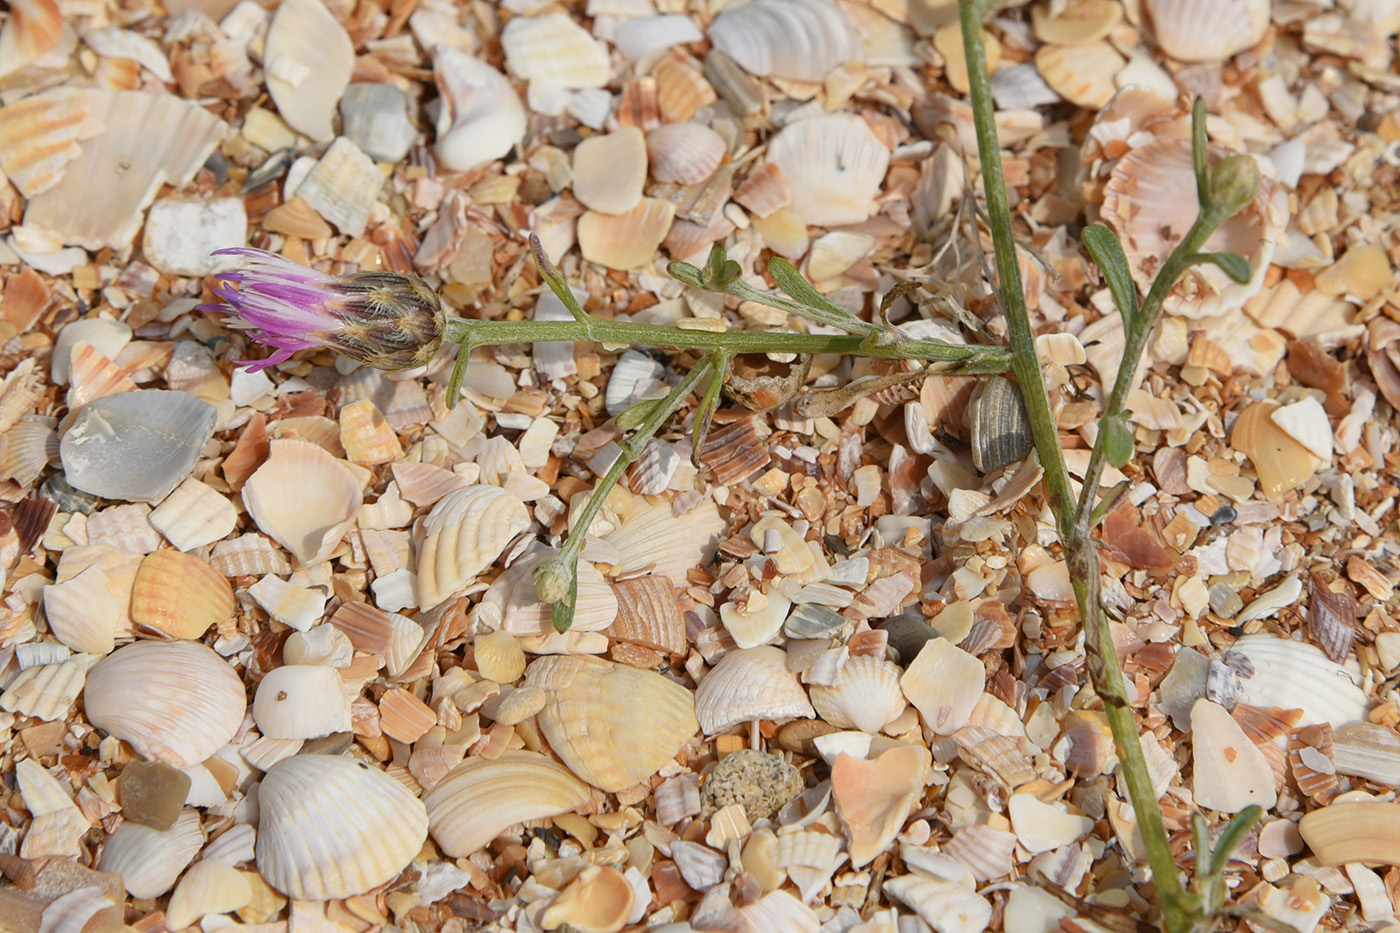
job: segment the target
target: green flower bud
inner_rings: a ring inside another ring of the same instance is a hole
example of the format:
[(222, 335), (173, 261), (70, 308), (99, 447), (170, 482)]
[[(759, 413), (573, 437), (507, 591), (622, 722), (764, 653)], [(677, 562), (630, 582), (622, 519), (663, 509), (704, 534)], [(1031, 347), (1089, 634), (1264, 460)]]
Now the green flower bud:
[(562, 557), (556, 556), (542, 561), (533, 571), (536, 593), (539, 600), (546, 604), (557, 604), (568, 599), (574, 585), (574, 567)]
[(1246, 154), (1234, 154), (1227, 157), (1215, 166), (1211, 173), (1210, 182), (1211, 201), (1210, 210), (1219, 217), (1222, 223), (1236, 214), (1255, 199), (1262, 181), (1262, 176), (1256, 159)]

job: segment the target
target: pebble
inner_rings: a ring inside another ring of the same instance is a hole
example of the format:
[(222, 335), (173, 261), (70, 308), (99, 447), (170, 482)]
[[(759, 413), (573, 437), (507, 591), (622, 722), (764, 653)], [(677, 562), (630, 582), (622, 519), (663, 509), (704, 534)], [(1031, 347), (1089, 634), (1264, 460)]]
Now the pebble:
[(783, 806), (802, 793), (805, 785), (798, 769), (778, 756), (751, 749), (742, 749), (725, 756), (707, 776), (701, 790), (706, 815), (732, 803), (741, 804), (750, 823), (763, 819), (771, 819)]
[(248, 221), (242, 197), (208, 199), (188, 198), (168, 198), (157, 200), (149, 210), (142, 246), (146, 261), (163, 273), (185, 276), (203, 276), (215, 271), (215, 261), (210, 253), (221, 248), (243, 246), (246, 242)]

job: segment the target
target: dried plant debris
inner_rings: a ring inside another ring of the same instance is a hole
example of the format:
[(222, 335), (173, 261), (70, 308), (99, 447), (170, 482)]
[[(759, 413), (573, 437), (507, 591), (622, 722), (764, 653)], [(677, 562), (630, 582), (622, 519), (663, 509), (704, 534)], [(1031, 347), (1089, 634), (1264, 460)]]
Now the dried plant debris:
[[(576, 625), (561, 635), (532, 585), (622, 448), (613, 416), (673, 385), (694, 357), (593, 343), (473, 348), (460, 399), (446, 398), (453, 346), (392, 375), (298, 344), (271, 359), (217, 311), (215, 249), (257, 247), (328, 276), (418, 273), (453, 315), (489, 320), (568, 320), (527, 253), (533, 233), (594, 315), (704, 330), (807, 328), (784, 311), (687, 287), (664, 272), (721, 244), (756, 289), (772, 256), (790, 258), (835, 307), (871, 319), (894, 284), (915, 283), (883, 312), (909, 337), (988, 343), (1005, 335), (966, 181), (975, 143), (954, 3), (794, 0), (704, 5), (652, 0), (482, 4), (195, 0), (143, 5), (14, 0), (0, 16), (0, 712), (0, 926), (15, 930), (437, 930), (1074, 931), (1129, 916), (1150, 924), (1151, 885), (1100, 700), (1089, 687), (1072, 595), (1015, 387), (862, 359), (752, 354), (738, 360), (709, 434), (692, 435), (693, 401), (648, 446), (594, 519), (581, 555)], [(1266, 176), (1258, 198), (1208, 245), (1248, 260), (1246, 282), (1202, 265), (1173, 290), (1128, 409), (1136, 456), (1102, 481), (1127, 490), (1103, 527), (1103, 596), (1174, 849), (1184, 852), (1196, 811), (1215, 829), (1251, 803), (1268, 811), (1225, 874), (1253, 929), (1387, 929), (1400, 905), (1400, 525), (1399, 98), (1394, 3), (1037, 0), (1000, 7), (986, 25), (1001, 139), (1031, 305), (1070, 470), (1081, 474), (1125, 338), (1106, 286), (1074, 242), (1083, 223), (1102, 219), (1122, 235), (1133, 277), (1147, 284), (1190, 219), (1189, 94), (1209, 103), (1210, 160), (1249, 152)]]

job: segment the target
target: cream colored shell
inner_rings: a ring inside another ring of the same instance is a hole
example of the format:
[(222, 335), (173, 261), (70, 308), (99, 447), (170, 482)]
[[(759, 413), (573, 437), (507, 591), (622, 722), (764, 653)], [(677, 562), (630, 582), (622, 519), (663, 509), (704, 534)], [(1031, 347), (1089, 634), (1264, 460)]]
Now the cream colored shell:
[(868, 733), (875, 733), (902, 713), (908, 705), (899, 685), (900, 669), (896, 664), (870, 656), (862, 655), (849, 658), (843, 667), (841, 683), (834, 686), (812, 685), (810, 692), (812, 705), (823, 720), (842, 728), (855, 728)]
[(563, 767), (542, 755), (526, 751), (508, 751), (496, 760), (472, 758), (452, 769), (443, 780), (424, 795), (431, 835), (445, 853), (455, 859), (470, 856), (515, 823), (546, 818), (573, 811), (589, 798), (591, 790)]
[(435, 504), (423, 522), (417, 563), (419, 608), (431, 608), (453, 596), (497, 559), (511, 540), (529, 527), (530, 517), (524, 503), (512, 494), (499, 487), (476, 485), (450, 492)]

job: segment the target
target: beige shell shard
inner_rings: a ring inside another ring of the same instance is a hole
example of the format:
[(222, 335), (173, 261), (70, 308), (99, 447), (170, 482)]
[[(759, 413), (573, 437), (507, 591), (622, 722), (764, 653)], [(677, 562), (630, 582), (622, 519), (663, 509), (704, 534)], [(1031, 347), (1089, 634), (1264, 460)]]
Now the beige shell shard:
[(334, 137), (333, 119), (339, 100), (349, 83), (354, 66), (354, 48), (344, 28), (321, 0), (284, 0), (275, 13), (268, 29), (263, 54), (268, 90), (282, 117), (290, 127), (318, 142), (326, 142)]
[(1191, 733), (1193, 760), (1193, 792), (1195, 800), (1203, 807), (1233, 814), (1256, 803), (1268, 810), (1277, 802), (1273, 773), (1267, 760), (1223, 707), (1204, 698), (1196, 701), (1191, 713)]
[(775, 588), (766, 594), (754, 592), (745, 600), (740, 601), (728, 600), (720, 606), (720, 619), (740, 648), (751, 648), (771, 642), (782, 628), (792, 602)]
[(32, 819), (19, 854), (23, 858), (29, 859), (47, 856), (77, 857), (80, 853), (79, 842), (91, 826), (62, 784), (35, 759), (28, 758), (15, 765), (14, 778), (21, 798)]
[[(1241, 412), (1233, 426), (1230, 438), (1231, 447), (1248, 457), (1259, 479), (1261, 489), (1268, 498), (1277, 499), (1302, 485), (1323, 465), (1323, 461), (1274, 418), (1282, 409), (1275, 403), (1267, 400), (1254, 403)], [(1295, 433), (1303, 428), (1294, 426)]]
[(771, 76), (820, 83), (832, 68), (849, 61), (863, 61), (864, 53), (858, 34), (839, 7), (824, 0), (755, 0), (724, 10), (710, 26), (708, 32), (714, 47), (727, 54), (752, 74), (761, 77)]
[(227, 578), (198, 557), (171, 550), (162, 550), (146, 556), (137, 572), (132, 591), (131, 617), (135, 623), (179, 639), (197, 639), (212, 626), (231, 617), (234, 612), (233, 592)]
[(267, 737), (277, 739), (312, 739), (338, 732), (348, 732), (351, 728), (351, 703), (337, 669), (316, 665), (287, 665), (270, 671), (259, 684), (253, 705), (253, 717), (260, 731)]
[(84, 691), (84, 704), (89, 722), (99, 729), (131, 744), (141, 756), (183, 768), (202, 762), (227, 743), (242, 724), (246, 703), (242, 680), (220, 656), (203, 644), (185, 641), (167, 642), (141, 641), (120, 649), (91, 668)]
[(467, 171), (505, 156), (524, 137), (527, 119), (525, 109), (509, 81), (494, 68), (444, 43), (434, 49), (434, 76), (444, 103), (436, 128), (437, 138), (434, 150), (444, 166), (452, 171)]
[(629, 881), (615, 868), (591, 865), (584, 868), (545, 909), (541, 917), (544, 929), (556, 929), (564, 926), (582, 933), (618, 933), (627, 922), (635, 900), (635, 894)]
[(889, 749), (873, 760), (860, 760), (845, 754), (839, 755), (832, 766), (832, 798), (846, 831), (852, 867), (861, 868), (879, 855), (901, 830), (905, 820), (923, 793), (925, 777), (931, 764), (931, 755), (927, 749), (908, 745), (900, 745)]
[(1035, 65), (1045, 83), (1057, 93), (1073, 103), (1091, 109), (1098, 109), (1108, 102), (1117, 90), (1114, 79), (1127, 64), (1127, 60), (1106, 40), (1082, 45), (1059, 46), (1053, 45), (1042, 46), (1035, 54)]
[(1067, 45), (1078, 45), (1104, 39), (1121, 20), (1123, 15), (1123, 7), (1114, 0), (1077, 0), (1066, 5), (1061, 3), (1058, 12), (1052, 4), (1035, 4), (1030, 11), (1035, 36), (1044, 43)]
[(397, 876), (419, 851), (427, 835), (428, 818), (424, 804), (400, 783), (377, 768), (351, 758), (320, 755), (297, 755), (275, 765), (264, 777), (259, 787), (259, 825), (256, 846), (257, 870), (272, 887), (297, 900), (339, 899), (365, 893)]
[(617, 548), (618, 554), (614, 574), (618, 576), (629, 575), (644, 570), (666, 576), (678, 585), (687, 585), (686, 574), (693, 567), (707, 562), (713, 557), (726, 524), (714, 502), (707, 499), (695, 508), (680, 516), (675, 516), (668, 505), (641, 505), (615, 530), (605, 537), (606, 542)]
[(1361, 681), (1360, 669), (1354, 660), (1342, 665), (1332, 661), (1316, 646), (1267, 634), (1243, 636), (1232, 645), (1230, 651), (1246, 657), (1253, 671), (1240, 677), (1241, 686), (1240, 701), (1257, 707), (1303, 708), (1303, 715), (1298, 724), (1303, 727), (1328, 722), (1336, 729), (1353, 722), (1366, 721), (1370, 703), (1365, 692), (1358, 685)]
[(549, 697), (536, 721), (553, 750), (577, 776), (606, 792), (617, 792), (651, 776), (673, 757), (696, 730), (695, 703), (690, 691), (659, 674), (588, 657), (554, 656), (534, 661), (526, 671), (526, 683), (543, 689)]
[(123, 614), (121, 604), (111, 590), (107, 574), (98, 566), (90, 566), (66, 581), (45, 586), (43, 592), (45, 614), (54, 637), (74, 651), (106, 656), (113, 651), (117, 629), (121, 626)]
[(218, 861), (202, 860), (189, 869), (173, 891), (166, 908), (166, 925), (169, 930), (184, 929), (207, 915), (232, 912), (248, 905), (252, 899), (252, 889), (246, 877), (234, 867)]
[(233, 531), (237, 522), (237, 513), (227, 497), (190, 476), (153, 510), (149, 518), (150, 524), (179, 550), (188, 551), (220, 540)]
[(870, 218), (890, 160), (890, 152), (862, 118), (843, 113), (813, 117), (785, 127), (768, 144), (768, 161), (777, 165), (797, 196), (791, 208), (807, 225), (834, 226), (860, 223)]
[[(0, 108), (0, 167), (24, 197), (33, 197), (55, 186), (63, 178), (67, 164), (80, 155), (80, 142), (100, 134), (105, 127), (98, 97), (89, 92), (61, 87), (23, 98)], [(16, 30), (12, 19), (0, 39), (1, 47), (5, 37)], [(0, 55), (0, 61), (10, 61)]]
[(884, 892), (914, 909), (929, 925), (943, 933), (971, 933), (988, 929), (992, 911), (991, 903), (971, 888), (959, 883), (932, 878), (922, 874), (909, 874), (886, 880), (883, 885)]
[(1334, 804), (1306, 814), (1297, 826), (1303, 838), (1321, 864), (1333, 866), (1349, 863), (1376, 863), (1400, 866), (1400, 804), (1392, 802), (1360, 801)]
[(560, 765), (540, 754), (526, 751), (508, 751), (496, 760), (472, 758), (456, 767), (424, 796), (431, 835), (447, 855), (457, 858), (469, 857), (513, 824), (546, 818), (573, 811), (590, 797), (590, 789)]
[(525, 505), (514, 495), (498, 487), (478, 485), (452, 491), (437, 502), (422, 523), (417, 568), (420, 609), (431, 608), (454, 596), (479, 574), (494, 563), (512, 539), (529, 527), (530, 517)]
[(518, 16), (512, 19), (501, 33), (501, 44), (510, 70), (518, 76), (530, 80), (540, 79), (567, 88), (584, 88), (601, 87), (609, 82), (610, 70), (606, 48), (565, 13), (557, 12), (538, 16)]
[(661, 126), (647, 134), (646, 143), (652, 175), (657, 181), (687, 185), (699, 184), (709, 178), (719, 166), (729, 149), (722, 136), (709, 127), (694, 123), (675, 123)]
[(695, 695), (696, 714), (704, 734), (712, 735), (724, 732), (742, 722), (814, 717), (815, 713), (796, 675), (789, 669), (787, 652), (776, 646), (765, 645), (727, 652), (702, 681)]
[(615, 132), (592, 136), (576, 145), (573, 155), (573, 188), (576, 198), (588, 209), (607, 214), (623, 214), (638, 206), (642, 198), (642, 189), (647, 177), (648, 145), (642, 131), (635, 127), (623, 127)]
[(98, 867), (102, 871), (120, 874), (126, 891), (134, 898), (149, 899), (158, 897), (171, 889), (181, 873), (203, 846), (204, 839), (198, 810), (188, 808), (183, 810), (170, 830), (162, 831), (127, 820), (107, 838)]
[(812, 685), (811, 701), (819, 716), (826, 721), (841, 728), (853, 728), (873, 734), (898, 717), (908, 706), (899, 684), (901, 671), (896, 664), (871, 656), (856, 656), (848, 659), (842, 669), (841, 682), (834, 686)]
[(900, 682), (904, 694), (919, 711), (924, 720), (937, 735), (951, 735), (966, 724), (983, 691), (985, 684), (985, 669), (980, 661), (942, 638), (934, 638), (925, 643), (918, 655), (908, 666)]
[(656, 198), (643, 198), (635, 207), (623, 213), (611, 214), (588, 210), (579, 219), (577, 227), (578, 243), (585, 259), (613, 269), (628, 270), (647, 265), (654, 259), (658, 248), (670, 230), (676, 211), (674, 203)]
[(55, 0), (15, 0), (10, 5), (10, 15), (0, 34), (0, 77), (19, 71), (43, 56), (58, 45), (64, 26), (61, 10)]
[(1168, 55), (1180, 61), (1195, 62), (1221, 61), (1258, 43), (1268, 29), (1271, 4), (1266, 0), (1146, 0), (1144, 5), (1150, 17), (1156, 41)]
[(295, 439), (272, 440), (268, 459), (249, 478), (243, 487), (243, 498), (250, 514), (261, 530), (288, 549), (303, 564), (313, 564), (326, 559), (338, 544), (361, 507), (362, 493), (360, 484), (346, 465), (315, 444)]
[(58, 663), (44, 664), (24, 669), (11, 679), (0, 696), (0, 709), (45, 721), (52, 721), (65, 718), (84, 686), (88, 666), (92, 660), (89, 656), (79, 654)]

